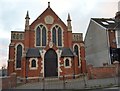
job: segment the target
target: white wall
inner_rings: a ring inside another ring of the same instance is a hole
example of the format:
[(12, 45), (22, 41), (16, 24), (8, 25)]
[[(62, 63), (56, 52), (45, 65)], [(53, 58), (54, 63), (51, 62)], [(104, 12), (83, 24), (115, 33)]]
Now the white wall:
[(109, 53), (108, 40), (106, 29), (104, 28), (100, 25), (91, 19), (87, 32), (85, 38), (85, 46), (86, 56), (86, 60), (88, 64), (92, 64), (94, 66), (103, 66), (103, 63), (107, 63), (110, 64), (110, 57)]
[(116, 36), (117, 48), (120, 48), (120, 31), (118, 29), (116, 32)]

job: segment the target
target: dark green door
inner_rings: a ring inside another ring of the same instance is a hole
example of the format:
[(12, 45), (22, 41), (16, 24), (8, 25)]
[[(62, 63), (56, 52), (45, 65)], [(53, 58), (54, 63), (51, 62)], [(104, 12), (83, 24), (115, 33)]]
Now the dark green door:
[(58, 76), (57, 67), (58, 67), (57, 56), (56, 52), (52, 49), (50, 49), (45, 53), (44, 62), (44, 73), (45, 77), (49, 77)]

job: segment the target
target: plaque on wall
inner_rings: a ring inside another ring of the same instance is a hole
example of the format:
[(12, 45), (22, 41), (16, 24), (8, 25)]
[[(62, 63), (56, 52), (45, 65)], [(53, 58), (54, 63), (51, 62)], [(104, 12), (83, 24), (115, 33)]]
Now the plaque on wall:
[(52, 48), (53, 46), (53, 44), (51, 40), (49, 43), (49, 47)]
[(49, 15), (44, 18), (46, 19), (44, 19), (46, 24), (53, 24), (54, 20), (55, 19), (51, 16)]

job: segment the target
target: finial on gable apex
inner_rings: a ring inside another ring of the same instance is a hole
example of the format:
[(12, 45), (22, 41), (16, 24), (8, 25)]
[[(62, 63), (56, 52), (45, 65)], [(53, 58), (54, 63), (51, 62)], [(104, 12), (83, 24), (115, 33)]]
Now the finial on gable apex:
[(50, 8), (50, 2), (48, 2), (48, 8)]
[(72, 31), (71, 21), (70, 14), (68, 12), (68, 17), (67, 21), (68, 31)]
[(67, 21), (71, 21), (70, 14), (68, 12), (68, 17)]
[(28, 10), (25, 18), (26, 19), (31, 19), (29, 18), (29, 14)]

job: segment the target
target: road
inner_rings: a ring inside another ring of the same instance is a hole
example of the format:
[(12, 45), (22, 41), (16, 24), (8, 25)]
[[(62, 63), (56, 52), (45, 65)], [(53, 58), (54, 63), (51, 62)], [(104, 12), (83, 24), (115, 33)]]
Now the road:
[(87, 91), (120, 91), (120, 87), (112, 87), (110, 88), (99, 89), (89, 90)]
[[(34, 83), (28, 83), (17, 87), (14, 89), (77, 89), (75, 90), (80, 89), (84, 89), (85, 87), (85, 81), (82, 79), (76, 79), (72, 80), (69, 80), (65, 81), (65, 84), (62, 80), (48, 81), (44, 81), (44, 82), (42, 81)], [(98, 88), (111, 87), (115, 84), (119, 82), (117, 81), (113, 78), (108, 78), (106, 79), (98, 79), (90, 80), (86, 80), (86, 87), (91, 89), (96, 88)], [(115, 88), (112, 88), (108, 90), (107, 89), (103, 89), (103, 91), (109, 91), (109, 90), (111, 91)], [(95, 91), (97, 90), (92, 90)], [(115, 89), (116, 91), (116, 88)]]

